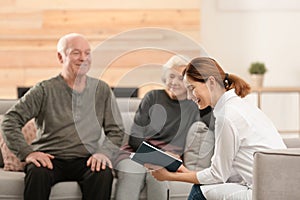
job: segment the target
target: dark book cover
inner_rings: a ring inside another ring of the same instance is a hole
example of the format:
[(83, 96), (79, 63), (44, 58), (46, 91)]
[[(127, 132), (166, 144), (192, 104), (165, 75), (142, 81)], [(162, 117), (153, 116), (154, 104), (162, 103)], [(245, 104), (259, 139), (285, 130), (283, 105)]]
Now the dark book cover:
[(131, 159), (136, 162), (142, 165), (146, 164), (147, 163), (164, 167), (169, 171), (174, 172), (181, 166), (182, 162), (181, 160), (172, 156), (144, 141), (138, 148), (136, 152), (131, 154)]

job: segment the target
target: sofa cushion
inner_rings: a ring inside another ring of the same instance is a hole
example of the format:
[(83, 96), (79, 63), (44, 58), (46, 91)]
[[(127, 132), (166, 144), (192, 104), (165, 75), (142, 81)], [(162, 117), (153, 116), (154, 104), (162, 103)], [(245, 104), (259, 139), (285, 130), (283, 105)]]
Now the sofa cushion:
[(0, 111), (0, 115), (2, 115), (6, 113), (18, 100), (16, 99), (1, 99), (0, 102), (1, 100)]
[(178, 200), (187, 199), (188, 196), (190, 192), (193, 185), (194, 184), (183, 182), (173, 181), (169, 181), (168, 184), (169, 189), (169, 193), (170, 199), (174, 200)]
[(203, 169), (209, 167), (211, 163), (211, 157), (213, 156), (214, 150), (214, 145), (215, 139), (213, 131), (210, 130), (202, 121), (198, 121), (193, 124), (190, 128), (187, 136), (186, 141), (185, 151), (183, 157), (185, 166), (189, 169), (192, 170), (198, 171)]
[[(5, 171), (2, 169), (0, 169), (0, 175), (1, 179), (0, 184), (0, 199), (9, 199), (16, 200), (23, 199), (24, 182), (24, 178), (25, 174), (22, 172), (17, 172)], [(81, 195), (81, 191), (79, 185), (75, 182), (62, 182), (55, 184), (52, 188), (50, 198), (52, 200), (79, 200), (82, 198)]]
[(141, 99), (137, 98), (117, 98), (116, 100), (121, 113), (131, 113), (131, 112), (135, 113), (138, 108), (139, 105), (141, 101)]
[[(23, 171), (25, 164), (25, 162), (21, 162), (8, 148), (2, 136), (2, 133), (0, 129), (0, 145), (3, 158), (4, 166), (4, 170), (9, 171)], [(35, 125), (34, 120), (30, 120), (22, 129), (22, 131), (26, 140), (28, 144), (32, 144), (31, 143), (36, 136), (36, 129)], [(2, 120), (3, 119), (0, 119), (0, 124)]]

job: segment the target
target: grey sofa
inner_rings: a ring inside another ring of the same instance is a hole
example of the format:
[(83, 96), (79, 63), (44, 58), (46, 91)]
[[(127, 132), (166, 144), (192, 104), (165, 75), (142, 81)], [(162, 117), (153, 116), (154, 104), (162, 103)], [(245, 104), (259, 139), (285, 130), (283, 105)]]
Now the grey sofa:
[(299, 188), (300, 184), (300, 138), (288, 138), (283, 140), (289, 149), (281, 150), (267, 150), (254, 153), (253, 189), (253, 200), (295, 200), (300, 199), (300, 192)]
[[(300, 182), (300, 138), (284, 139), (288, 147), (286, 150), (273, 150), (256, 152), (254, 156), (255, 160), (254, 167), (253, 199), (258, 200), (283, 200), (281, 199), (290, 200), (300, 199), (300, 190), (298, 189)], [(0, 152), (0, 200), (6, 200), (10, 199), (17, 200), (22, 199), (24, 172), (14, 172), (4, 171)], [(79, 186), (76, 182), (63, 182), (53, 186), (50, 199), (53, 200), (72, 200), (81, 199), (81, 194)], [(122, 98), (118, 98), (117, 100), (123, 119), (126, 132), (129, 132), (132, 122), (134, 114), (140, 102), (140, 99), (130, 98), (132, 99)], [(192, 184), (177, 182), (170, 182), (169, 184), (171, 200), (182, 200), (187, 199)], [(0, 100), (0, 115), (4, 114), (17, 100)], [(146, 190), (144, 189), (140, 196), (140, 199), (146, 199)], [(115, 184), (117, 180), (115, 177), (112, 195), (112, 199), (114, 199)]]
[[(3, 169), (2, 155), (0, 151), (0, 200), (18, 200), (22, 199), (22, 195), (24, 186), (23, 184), (24, 174), (23, 172), (19, 172), (5, 171)], [(51, 200), (77, 200), (81, 199), (81, 194), (79, 186), (76, 182), (62, 182), (53, 186), (50, 197)], [(133, 120), (134, 114), (141, 100), (137, 98), (117, 98), (117, 102), (120, 109), (124, 124), (126, 133), (129, 133), (130, 128)], [(177, 182), (169, 182), (170, 194), (170, 200), (182, 200), (186, 199), (190, 191), (192, 184)], [(4, 114), (17, 100), (0, 100), (0, 116)], [(146, 199), (146, 189), (144, 189), (140, 195), (140, 199)], [(117, 178), (114, 179), (112, 195), (111, 199), (114, 199), (115, 183), (116, 185)], [(124, 136), (128, 138), (128, 134)]]

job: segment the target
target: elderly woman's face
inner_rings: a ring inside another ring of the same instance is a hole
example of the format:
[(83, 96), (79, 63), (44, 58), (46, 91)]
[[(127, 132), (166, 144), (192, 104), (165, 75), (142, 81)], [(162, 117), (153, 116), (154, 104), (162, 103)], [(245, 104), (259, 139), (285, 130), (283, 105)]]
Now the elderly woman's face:
[(187, 92), (183, 82), (183, 78), (182, 73), (185, 68), (185, 66), (182, 66), (178, 67), (174, 67), (166, 71), (166, 90), (172, 99), (175, 99), (182, 100), (187, 98)]

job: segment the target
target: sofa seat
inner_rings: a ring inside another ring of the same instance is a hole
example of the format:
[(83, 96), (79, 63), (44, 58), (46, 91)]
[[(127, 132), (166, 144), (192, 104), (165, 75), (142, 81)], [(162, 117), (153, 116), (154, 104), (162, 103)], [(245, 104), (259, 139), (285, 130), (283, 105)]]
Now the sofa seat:
[[(0, 168), (0, 175), (1, 179), (0, 184), (0, 200), (19, 200), (23, 198), (24, 182), (24, 178), (25, 174), (22, 172), (18, 172), (4, 171), (3, 168)], [(81, 194), (79, 185), (75, 182), (62, 182), (55, 184), (52, 188), (50, 196), (50, 200), (81, 200)], [(170, 196), (172, 200), (181, 200), (186, 198), (193, 184), (178, 182), (169, 182)], [(140, 200), (146, 200), (147, 193), (145, 187), (140, 195)], [(111, 200), (115, 199), (114, 198), (115, 188), (117, 179), (115, 177), (113, 184)]]
[(170, 198), (172, 200), (180, 200), (187, 199), (188, 196), (191, 189), (193, 185), (194, 184), (189, 183), (173, 181), (171, 181), (169, 182), (169, 186), (170, 192), (169, 190)]
[[(22, 172), (18, 172), (4, 171), (3, 168), (0, 168), (0, 175), (1, 179), (0, 184), (0, 199), (15, 200), (19, 200), (23, 198), (24, 182), (24, 178), (25, 174)], [(51, 192), (50, 199), (53, 200), (81, 200), (81, 194), (79, 186), (76, 182), (62, 182), (53, 186)]]
[[(299, 199), (300, 194), (298, 188), (300, 177), (300, 142), (299, 138), (292, 138), (288, 139), (283, 139), (288, 148), (297, 148), (299, 149), (276, 150), (258, 152), (255, 154), (254, 175), (254, 182), (253, 199), (262, 200), (270, 200), (285, 199), (290, 200)], [(0, 200), (21, 200), (23, 195), (24, 185), (24, 178), (25, 174), (22, 172), (16, 172), (4, 171), (1, 164), (1, 155), (0, 157)], [(51, 191), (50, 200), (77, 200), (81, 199), (81, 193), (79, 185), (75, 182), (62, 182), (53, 186)], [(126, 132), (127, 133), (125, 137), (128, 138), (128, 134), (133, 121), (134, 114), (140, 102), (140, 99), (134, 99), (118, 98), (117, 100), (122, 116)], [(192, 184), (180, 182), (169, 182), (170, 196), (170, 200), (184, 200), (188, 197)], [(0, 116), (4, 114), (17, 100), (0, 100)], [(145, 188), (144, 188), (140, 196), (140, 200), (146, 200), (147, 192)], [(113, 200), (116, 186), (117, 179), (115, 177), (113, 185), (111, 200)]]
[[(24, 178), (25, 174), (21, 172), (4, 171), (2, 166), (0, 162), (0, 200), (19, 200), (23, 199), (24, 182)], [(50, 196), (50, 200), (81, 200), (81, 191), (79, 185), (75, 182), (62, 182), (55, 184), (52, 188)], [(139, 105), (141, 99), (135, 98), (117, 98), (117, 102), (122, 116), (126, 134), (124, 139), (124, 143), (128, 137), (133, 120), (135, 112)], [(170, 193), (170, 200), (182, 200), (186, 199), (190, 191), (192, 184), (177, 182), (169, 182)], [(0, 100), (0, 116), (4, 114), (17, 100)], [(141, 192), (139, 200), (147, 200), (147, 190), (145, 187)], [(114, 200), (117, 178), (115, 178), (113, 184), (112, 191), (111, 200)], [(0, 160), (2, 160), (1, 155), (1, 149), (0, 152)]]
[[(4, 171), (3, 168), (0, 168), (0, 200), (19, 200), (23, 199), (24, 179), (25, 173), (21, 172)], [(80, 188), (77, 182), (61, 182), (56, 184), (52, 187), (50, 196), (50, 200), (81, 200), (82, 197)], [(181, 189), (181, 195), (179, 191), (174, 192), (174, 197), (185, 197), (187, 192)], [(115, 177), (113, 184), (111, 199), (114, 199), (115, 187), (117, 179)], [(146, 190), (144, 189), (140, 196), (140, 200), (146, 200)], [(175, 200), (179, 198), (174, 198)]]

